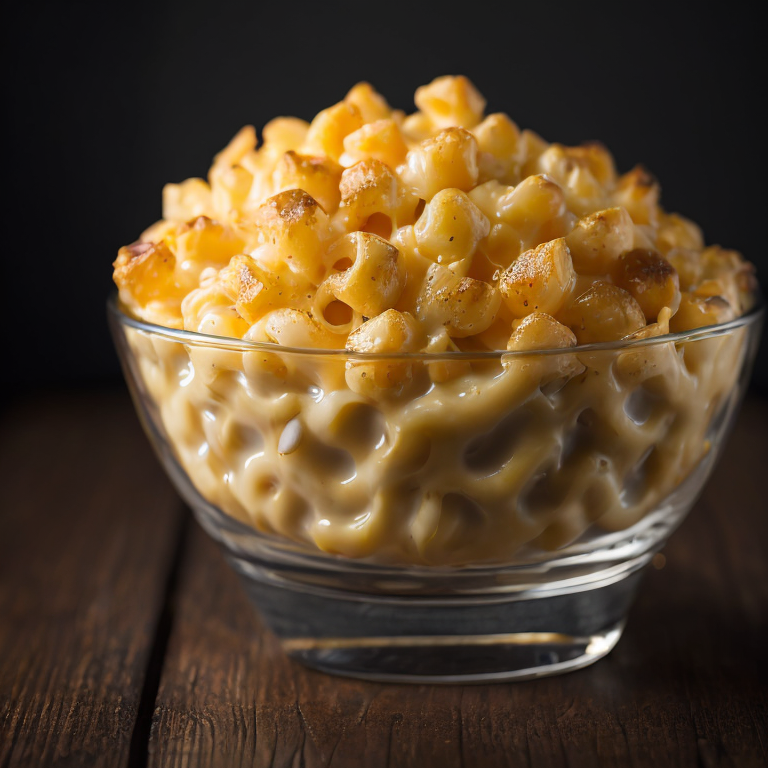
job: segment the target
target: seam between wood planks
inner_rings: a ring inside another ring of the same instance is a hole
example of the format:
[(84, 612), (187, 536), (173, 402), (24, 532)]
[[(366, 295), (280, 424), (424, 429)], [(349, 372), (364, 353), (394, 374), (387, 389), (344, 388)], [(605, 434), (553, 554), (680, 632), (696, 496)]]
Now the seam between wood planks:
[(143, 680), (142, 688), (129, 747), (127, 768), (145, 768), (148, 764), (150, 735), (156, 703), (170, 636), (173, 626), (174, 615), (173, 606), (178, 592), (181, 564), (189, 539), (192, 523), (190, 510), (185, 505), (177, 528), (176, 541), (163, 591), (163, 602), (158, 617)]

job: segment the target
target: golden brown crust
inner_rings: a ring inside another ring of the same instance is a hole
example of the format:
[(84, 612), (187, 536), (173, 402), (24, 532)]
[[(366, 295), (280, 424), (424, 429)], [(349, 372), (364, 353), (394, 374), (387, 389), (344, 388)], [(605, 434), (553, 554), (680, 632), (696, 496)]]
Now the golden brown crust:
[(616, 284), (628, 291), (638, 302), (649, 323), (654, 322), (663, 307), (669, 307), (673, 312), (677, 310), (680, 302), (679, 280), (676, 270), (666, 259), (657, 252), (649, 249), (638, 248), (631, 251), (621, 257), (617, 263), (614, 272), (614, 277)]
[(302, 189), (292, 189), (277, 194), (267, 200), (259, 210), (259, 221), (269, 225), (279, 219), (289, 224), (293, 224), (303, 220), (312, 220), (318, 208), (318, 202)]
[(114, 279), (120, 289), (128, 290), (138, 297), (145, 304), (148, 300), (165, 298), (173, 290), (173, 275), (176, 259), (165, 243), (144, 243), (138, 242), (120, 249), (117, 258), (113, 263), (114, 271)]
[[(208, 182), (195, 178), (164, 188), (164, 219), (146, 231), (147, 245), (122, 251), (115, 263), (115, 278), (127, 307), (142, 316), (198, 330), (215, 315), (222, 316), (216, 331), (241, 334), (276, 308), (313, 313), (337, 347), (368, 318), (389, 309), (411, 313), (424, 328), (425, 350), (451, 347), (428, 336), (441, 329), (458, 349), (505, 349), (518, 320), (538, 310), (556, 317), (587, 311), (583, 296), (600, 296), (615, 308), (625, 303), (604, 287), (588, 290), (599, 283), (613, 284), (624, 291), (652, 325), (666, 306), (674, 317), (683, 294), (699, 299), (722, 297), (737, 315), (750, 306), (755, 288), (753, 269), (738, 253), (705, 244), (698, 226), (659, 207), (659, 182), (641, 165), (619, 176), (610, 152), (597, 141), (573, 147), (549, 142), (500, 113), (484, 116), (485, 100), (465, 77), (441, 77), (416, 91), (417, 112), (409, 117), (395, 110), (366, 82), (353, 87), (342, 101), (322, 111), (310, 122), (282, 116), (265, 125), (263, 146), (257, 147), (255, 129), (246, 125), (215, 158)], [(364, 259), (338, 258), (346, 238), (373, 234), (399, 255), (389, 259), (385, 250), (367, 280), (368, 298), (359, 294)], [(437, 313), (434, 285), (437, 281), (451, 308)], [(678, 326), (700, 321), (692, 299)], [(240, 286), (236, 292), (230, 283), (239, 273)]]

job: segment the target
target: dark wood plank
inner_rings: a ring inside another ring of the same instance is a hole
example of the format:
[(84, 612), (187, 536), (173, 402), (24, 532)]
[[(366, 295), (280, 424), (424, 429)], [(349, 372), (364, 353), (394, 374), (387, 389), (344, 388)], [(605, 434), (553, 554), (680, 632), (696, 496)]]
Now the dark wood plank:
[(176, 618), (161, 679), (150, 741), (151, 766), (259, 765), (276, 766), (506, 766), (757, 766), (765, 765), (768, 710), (765, 640), (768, 608), (768, 524), (764, 496), (768, 435), (768, 403), (748, 402), (721, 461), (700, 502), (647, 575), (624, 637), (611, 655), (590, 668), (559, 677), (514, 684), (457, 687), (386, 685), (329, 677), (287, 660), (273, 637), (264, 630), (216, 546), (195, 526), (183, 562), (173, 606)]
[(0, 766), (127, 766), (144, 680), (184, 510), (154, 458), (125, 393), (31, 397), (5, 413), (0, 429)]

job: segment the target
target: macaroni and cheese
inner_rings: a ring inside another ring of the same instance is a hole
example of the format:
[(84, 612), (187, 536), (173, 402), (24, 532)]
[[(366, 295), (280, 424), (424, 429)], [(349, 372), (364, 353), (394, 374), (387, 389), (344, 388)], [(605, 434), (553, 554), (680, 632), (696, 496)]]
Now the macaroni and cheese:
[(706, 454), (706, 428), (733, 386), (746, 348), (743, 333), (707, 339), (583, 349), (584, 345), (659, 337), (728, 321), (748, 310), (753, 292), (751, 267), (736, 252), (705, 244), (698, 226), (659, 207), (659, 183), (640, 167), (620, 175), (607, 148), (595, 143), (574, 147), (548, 143), (500, 113), (484, 115), (485, 100), (465, 77), (442, 77), (416, 91), (414, 115), (395, 110), (368, 84), (360, 84), (310, 122), (281, 116), (264, 126), (260, 145), (253, 127), (244, 127), (215, 159), (207, 180), (193, 179), (164, 187), (162, 219), (119, 253), (113, 269), (122, 305), (132, 316), (161, 326), (257, 344), (169, 341), (133, 329), (128, 333), (144, 386), (157, 407), (178, 459), (204, 498), (257, 529), (340, 555), (407, 563), (458, 564), (512, 560), (522, 548), (548, 550), (573, 542), (594, 526), (603, 531), (630, 527), (662, 502)]

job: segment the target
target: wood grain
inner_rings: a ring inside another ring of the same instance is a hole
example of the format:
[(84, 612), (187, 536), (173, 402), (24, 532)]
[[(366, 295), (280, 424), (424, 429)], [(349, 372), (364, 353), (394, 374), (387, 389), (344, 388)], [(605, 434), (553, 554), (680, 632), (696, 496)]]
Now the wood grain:
[(768, 444), (768, 405), (753, 400), (746, 408), (703, 497), (646, 577), (625, 635), (614, 652), (591, 668), (558, 677), (523, 683), (457, 687), (387, 685), (334, 678), (304, 668), (284, 657), (275, 639), (263, 628), (218, 549), (196, 526), (191, 535), (171, 603), (175, 618), (160, 681), (149, 747), (149, 763), (154, 766), (388, 766), (631, 766), (764, 766), (768, 725), (768, 666), (763, 645), (768, 635), (768, 520), (765, 497)]
[[(0, 431), (0, 766), (125, 766), (129, 761), (146, 671), (157, 635), (159, 618), (184, 510), (150, 451), (125, 393), (28, 397), (3, 414)], [(145, 753), (145, 744), (138, 745), (138, 755)]]

